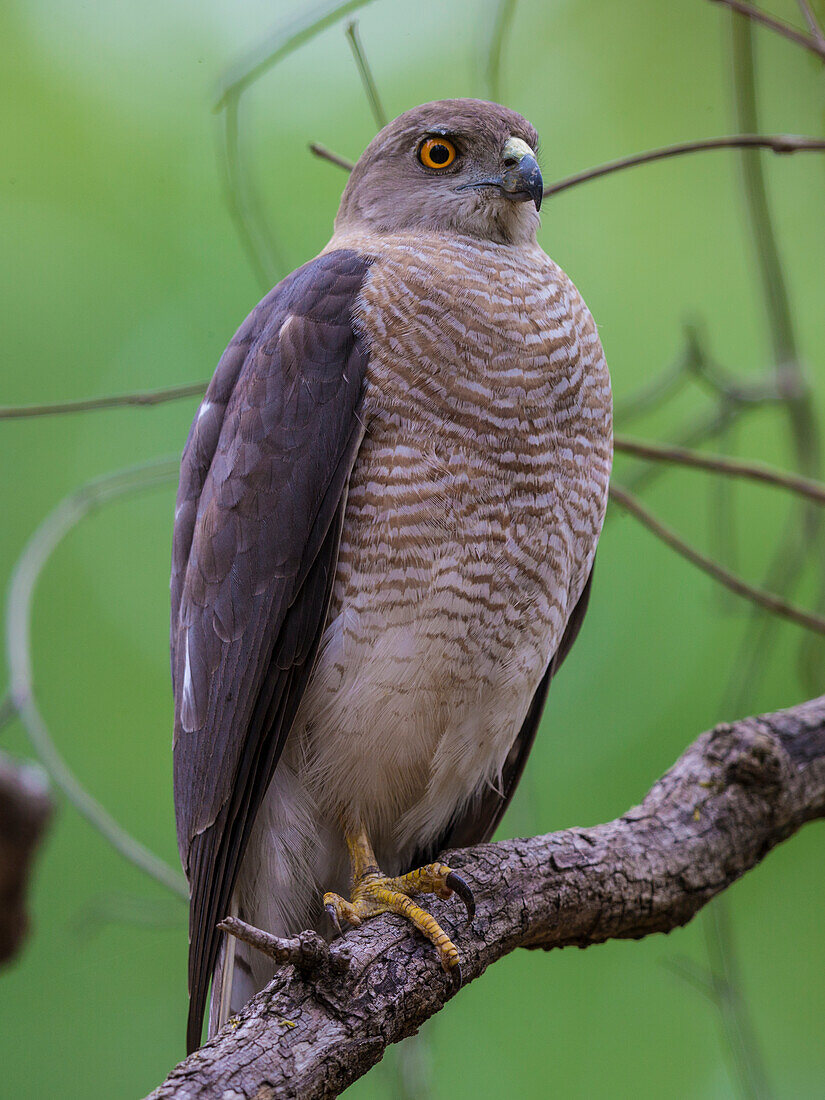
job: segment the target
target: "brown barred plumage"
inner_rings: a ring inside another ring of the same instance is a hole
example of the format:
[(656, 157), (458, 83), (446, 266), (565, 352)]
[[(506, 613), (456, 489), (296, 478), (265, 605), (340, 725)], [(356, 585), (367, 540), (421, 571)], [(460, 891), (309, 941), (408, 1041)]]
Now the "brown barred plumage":
[[(511, 752), (529, 752), (552, 660), (579, 622), (605, 510), (611, 459), (611, 399), (607, 367), (593, 320), (573, 284), (535, 243), (536, 212), (526, 204), (452, 186), (451, 197), (414, 177), (426, 197), (403, 214), (370, 193), (368, 183), (402, 174), (420, 134), (448, 132), (463, 143), (476, 120), (496, 153), (512, 135), (535, 146), (533, 129), (511, 111), (473, 101), (448, 101), (407, 112), (372, 143), (351, 180), (323, 263), (345, 256), (361, 258), (364, 274), (348, 305), (353, 334), (368, 353), (357, 412), (359, 446), (347, 484), (338, 489), (340, 542), (329, 604), (309, 602), (303, 651), (312, 660), (309, 638), (320, 637), (314, 669), (302, 688), (297, 714), (280, 735), (284, 747), (260, 808), (243, 818), (244, 839), (231, 849), (242, 862), (232, 896), (236, 913), (279, 935), (322, 924), (322, 890), (346, 892), (349, 866), (343, 834), (364, 828), (384, 873), (406, 872), (449, 835), (480, 839), (490, 831), (519, 776)], [(272, 971), (267, 959), (233, 946), (218, 972), (210, 1026), (215, 1026), (267, 980)], [(293, 362), (308, 352), (306, 324), (299, 330), (291, 308), (266, 338)], [(230, 835), (225, 812), (213, 801), (204, 835)], [(203, 842), (185, 826), (181, 838), (183, 860)], [(192, 706), (179, 672), (176, 682), (179, 714)], [(275, 500), (275, 523), (295, 522), (295, 504), (279, 518)], [(476, 231), (485, 215), (491, 220), (486, 236)], [(442, 224), (429, 212), (448, 208)], [(342, 441), (351, 430), (343, 425), (334, 429)], [(344, 366), (339, 385), (352, 385)], [(486, 798), (494, 813), (477, 811)], [(184, 784), (192, 766), (180, 764)]]

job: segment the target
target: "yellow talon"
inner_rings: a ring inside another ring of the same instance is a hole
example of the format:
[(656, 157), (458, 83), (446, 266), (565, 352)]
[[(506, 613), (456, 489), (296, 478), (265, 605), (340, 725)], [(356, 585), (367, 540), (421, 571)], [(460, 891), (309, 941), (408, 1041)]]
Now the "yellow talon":
[(462, 982), (458, 950), (432, 915), (411, 900), (411, 894), (430, 893), (447, 900), (454, 892), (459, 895), (467, 908), (468, 919), (472, 920), (475, 908), (472, 892), (463, 878), (443, 863), (433, 863), (398, 877), (384, 876), (380, 871), (366, 832), (362, 829), (355, 836), (346, 836), (352, 867), (352, 884), (350, 901), (332, 892), (324, 893), (324, 906), (336, 930), (340, 934), (342, 921), (357, 927), (364, 920), (389, 911), (407, 918), (436, 947), (444, 970), (451, 975), (457, 989)]

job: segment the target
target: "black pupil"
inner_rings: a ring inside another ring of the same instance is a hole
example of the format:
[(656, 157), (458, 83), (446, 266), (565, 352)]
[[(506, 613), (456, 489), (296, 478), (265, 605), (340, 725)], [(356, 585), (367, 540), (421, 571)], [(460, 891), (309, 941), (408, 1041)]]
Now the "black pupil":
[(431, 146), (429, 152), (430, 159), (435, 163), (440, 165), (446, 163), (450, 157), (450, 150), (446, 145), (438, 143)]

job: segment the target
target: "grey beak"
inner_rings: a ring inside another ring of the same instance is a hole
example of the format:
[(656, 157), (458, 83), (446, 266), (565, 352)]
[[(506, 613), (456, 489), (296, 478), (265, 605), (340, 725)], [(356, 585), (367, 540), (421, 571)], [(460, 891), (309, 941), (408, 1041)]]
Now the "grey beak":
[(535, 157), (531, 154), (526, 154), (521, 157), (516, 165), (505, 170), (502, 177), (501, 190), (514, 201), (533, 201), (537, 211), (540, 209), (543, 196), (543, 178), (538, 164)]
[(543, 196), (543, 179), (534, 152), (526, 142), (518, 138), (512, 137), (507, 140), (502, 151), (502, 163), (504, 170), (501, 175), (461, 185), (455, 190), (479, 189), (490, 187), (496, 187), (501, 194), (513, 201), (520, 202), (533, 201), (538, 212), (540, 208)]

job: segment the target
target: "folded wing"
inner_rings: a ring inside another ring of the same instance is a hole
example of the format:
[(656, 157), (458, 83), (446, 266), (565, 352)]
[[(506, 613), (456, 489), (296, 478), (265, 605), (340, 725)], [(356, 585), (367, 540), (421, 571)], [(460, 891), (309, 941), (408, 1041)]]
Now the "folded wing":
[(221, 938), (215, 926), (226, 915), (248, 837), (309, 677), (325, 623), (336, 565), (348, 480), (364, 431), (359, 415), (369, 354), (352, 325), (352, 307), (368, 271), (370, 258), (341, 250), (317, 258), (285, 279), (254, 310), (226, 350), (196, 417), (183, 454), (173, 542), (171, 646), (175, 706), (174, 791), (179, 850), (191, 887), (188, 1050), (198, 1047), (208, 986)]

